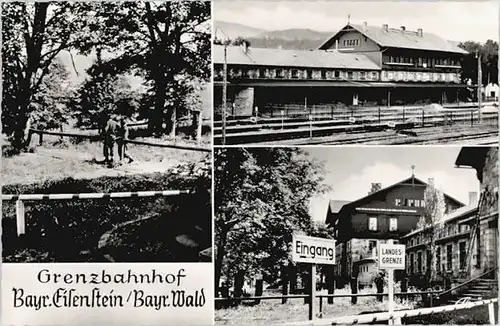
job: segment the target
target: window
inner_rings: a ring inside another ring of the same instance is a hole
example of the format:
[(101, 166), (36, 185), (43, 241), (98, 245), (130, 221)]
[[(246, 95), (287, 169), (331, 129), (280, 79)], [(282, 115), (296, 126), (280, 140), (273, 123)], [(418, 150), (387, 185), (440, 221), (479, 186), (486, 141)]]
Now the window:
[(418, 66), (422, 66), (423, 62), (423, 60), (420, 56), (418, 59)]
[(440, 271), (441, 267), (440, 269), (441, 263), (441, 247), (439, 246), (437, 247), (436, 256), (436, 265), (437, 271)]
[(370, 217), (369, 220), (369, 231), (377, 231), (377, 218), (375, 217)]
[(410, 256), (410, 273), (414, 273), (414, 253), (411, 253)]
[(346, 76), (350, 79), (353, 79), (353, 72), (351, 71), (346, 74), (349, 76)]
[(421, 200), (421, 205), (419, 206), (424, 207), (425, 207), (425, 200)]
[(395, 206), (401, 206), (401, 199), (400, 198), (396, 198), (395, 201)]
[(408, 206), (410, 207), (414, 207), (414, 200), (412, 199), (408, 199)]
[(448, 244), (446, 248), (446, 266), (447, 270), (452, 270), (452, 266), (453, 252), (453, 246), (452, 244)]
[(347, 40), (343, 40), (343, 45), (346, 46), (347, 42)]
[(461, 270), (464, 266), (466, 257), (466, 242), (464, 241), (459, 243), (459, 258), (460, 268)]
[(409, 200), (408, 199), (404, 199), (404, 206), (408, 207), (409, 205)]
[(417, 254), (417, 271), (420, 273), (422, 270), (422, 253), (420, 250)]
[(372, 251), (375, 247), (376, 249), (377, 243), (375, 240), (369, 240), (369, 251)]
[(334, 71), (334, 74), (335, 78), (339, 78), (340, 76), (340, 71), (336, 71), (338, 70)]
[(420, 199), (419, 201), (418, 199), (414, 201), (415, 205), (415, 207), (420, 207)]
[(389, 232), (390, 231), (397, 231), (397, 225), (398, 223), (397, 218), (390, 218)]

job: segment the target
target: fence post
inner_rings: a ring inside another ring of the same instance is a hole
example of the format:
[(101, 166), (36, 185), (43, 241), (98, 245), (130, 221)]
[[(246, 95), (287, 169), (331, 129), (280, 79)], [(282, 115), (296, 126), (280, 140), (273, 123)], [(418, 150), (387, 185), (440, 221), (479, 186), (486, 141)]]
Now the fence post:
[(319, 297), (319, 318), (322, 318), (323, 316), (323, 297)]
[(378, 123), (381, 123), (381, 109), (379, 105), (378, 110)]
[[(405, 277), (401, 282), (401, 292), (406, 293), (407, 293), (408, 285), (408, 278)], [(408, 299), (406, 295), (402, 295), (401, 298), (402, 299), (406, 299), (404, 300)]]
[[(351, 286), (351, 290), (352, 294), (357, 294), (358, 292), (358, 285), (357, 278), (353, 277), (351, 277), (350, 286)], [(357, 302), (357, 296), (352, 296), (351, 298), (351, 302), (352, 304), (356, 304)]]
[(16, 215), (17, 231), (17, 235), (19, 236), (25, 234), (25, 209), (24, 202), (21, 200), (17, 200), (16, 203)]
[(424, 109), (422, 109), (422, 126), (423, 128), (425, 124), (424, 120), (425, 122), (425, 116)]
[(471, 115), (471, 126), (473, 126), (473, 111), (472, 110), (470, 111)]
[(316, 301), (315, 303), (316, 295), (316, 266), (315, 264), (311, 264), (311, 272), (309, 284), (310, 284), (309, 301), (309, 320), (313, 320), (315, 316), (315, 311), (316, 311), (315, 307)]
[[(286, 273), (285, 268), (283, 265), (281, 268), (282, 287), (282, 294), (283, 296), (287, 296), (289, 294), (288, 291), (288, 273)], [(286, 304), (287, 302), (287, 298), (282, 298), (281, 302), (282, 304)]]
[[(330, 272), (330, 274), (328, 280), (328, 294), (334, 294), (335, 288), (335, 278), (333, 274), (333, 268)], [(334, 302), (334, 298), (332, 297), (328, 297), (327, 302), (329, 304), (333, 304)]]
[[(256, 280), (255, 291), (255, 297), (261, 297), (263, 293), (263, 279), (258, 279)], [(258, 304), (261, 302), (261, 299), (256, 299), (255, 303)]]
[[(43, 143), (43, 132), (40, 132), (39, 135), (39, 145), (42, 145)], [(28, 137), (31, 138), (31, 137), (32, 136)], [(31, 131), (30, 132), (31, 134)]]
[(403, 118), (402, 119), (404, 123), (405, 117), (405, 107), (403, 107)]
[[(493, 303), (489, 303), (488, 306), (489, 318), (489, 322), (491, 325), (495, 325), (495, 318), (494, 305)], [(499, 317), (500, 319), (500, 316)]]

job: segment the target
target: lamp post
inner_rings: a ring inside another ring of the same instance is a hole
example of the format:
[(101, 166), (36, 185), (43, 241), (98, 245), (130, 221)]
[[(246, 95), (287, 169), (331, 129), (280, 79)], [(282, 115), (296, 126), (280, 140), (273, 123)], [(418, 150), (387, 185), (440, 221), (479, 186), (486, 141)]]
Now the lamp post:
[(481, 123), (482, 121), (482, 113), (481, 108), (482, 94), (481, 90), (482, 86), (482, 74), (481, 59), (481, 55), (476, 50), (476, 55), (478, 67), (478, 87), (477, 91), (478, 101), (478, 122)]
[(222, 123), (222, 145), (226, 145), (226, 124), (227, 102), (227, 42), (224, 42), (224, 55), (223, 76), (223, 102)]

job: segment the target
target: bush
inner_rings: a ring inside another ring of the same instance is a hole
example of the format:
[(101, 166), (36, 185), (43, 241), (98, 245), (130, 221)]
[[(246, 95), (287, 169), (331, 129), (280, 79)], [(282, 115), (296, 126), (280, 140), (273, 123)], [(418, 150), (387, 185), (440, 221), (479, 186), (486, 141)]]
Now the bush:
[[(97, 244), (102, 234), (120, 223), (146, 216), (155, 215), (169, 223), (158, 223), (155, 228), (148, 227), (151, 231), (162, 235), (164, 239), (174, 236), (172, 232), (181, 232), (195, 225), (199, 226), (210, 235), (211, 223), (210, 175), (204, 168), (201, 175), (193, 173), (181, 177), (177, 174), (161, 173), (115, 177), (104, 177), (88, 180), (78, 180), (71, 178), (47, 181), (42, 183), (9, 185), (3, 187), (3, 193), (10, 194), (51, 193), (114, 192), (180, 189), (194, 189), (196, 194), (170, 197), (111, 199), (37, 201), (26, 203), (26, 234), (19, 239), (16, 232), (15, 203), (8, 201), (3, 202), (2, 236), (3, 244), (3, 257), (5, 262), (28, 261), (84, 261), (93, 258), (85, 256), (97, 249)], [(124, 258), (130, 261), (141, 260), (142, 248), (133, 253), (140, 256)], [(150, 246), (148, 255), (161, 254), (160, 250), (154, 251), (154, 244)], [(176, 230), (164, 229), (167, 224), (171, 225), (174, 219)], [(211, 245), (211, 237), (209, 235), (205, 248)], [(192, 166), (184, 166), (183, 169), (192, 169)], [(161, 239), (150, 233), (150, 237)], [(142, 231), (138, 234), (147, 237)], [(141, 239), (134, 239), (139, 243)]]

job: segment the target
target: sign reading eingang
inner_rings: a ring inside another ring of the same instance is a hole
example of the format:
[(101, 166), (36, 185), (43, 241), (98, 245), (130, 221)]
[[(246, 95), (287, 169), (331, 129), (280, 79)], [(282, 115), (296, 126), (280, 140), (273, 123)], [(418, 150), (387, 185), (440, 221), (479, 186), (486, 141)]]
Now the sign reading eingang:
[(335, 240), (297, 235), (293, 235), (292, 240), (292, 260), (296, 262), (319, 264), (324, 264), (335, 265)]

